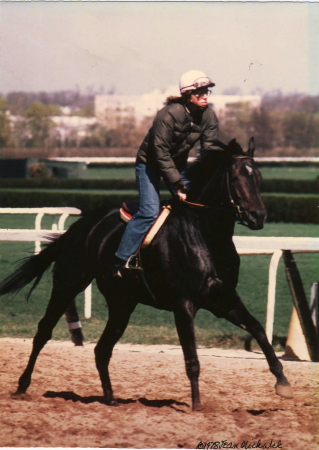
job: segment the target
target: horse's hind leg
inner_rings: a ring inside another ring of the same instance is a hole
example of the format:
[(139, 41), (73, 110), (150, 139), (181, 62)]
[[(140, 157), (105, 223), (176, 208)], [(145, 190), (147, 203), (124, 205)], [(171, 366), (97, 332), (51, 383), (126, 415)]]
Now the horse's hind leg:
[(136, 305), (123, 305), (119, 298), (114, 297), (112, 302), (108, 298), (109, 312), (109, 318), (105, 329), (95, 348), (95, 352), (96, 366), (99, 373), (104, 394), (107, 405), (117, 405), (117, 403), (114, 399), (108, 368), (114, 346), (124, 333), (129, 321), (131, 315)]
[(256, 339), (268, 362), (270, 370), (277, 379), (276, 388), (276, 393), (281, 396), (287, 398), (293, 398), (293, 392), (291, 387), (283, 372), (283, 368), (267, 338), (265, 331), (261, 324), (248, 312), (237, 293), (235, 293), (235, 306), (230, 309), (224, 317), (231, 322), (241, 328), (247, 331)]
[(75, 345), (76, 346), (83, 346), (83, 342), (84, 338), (82, 332), (81, 325), (79, 317), (74, 299), (68, 306), (65, 312), (65, 316), (71, 336), (71, 340)]
[[(53, 329), (65, 311), (68, 305), (76, 296), (81, 290), (72, 291), (69, 289), (62, 283), (54, 282), (54, 284), (50, 300), (45, 314), (38, 324), (38, 330), (34, 338), (32, 351), (29, 360), (28, 364), (24, 372), (20, 377), (17, 392), (17, 394), (25, 393), (29, 386), (30, 386), (32, 373), (38, 356), (43, 347), (51, 338)], [(61, 284), (63, 284), (63, 288)]]

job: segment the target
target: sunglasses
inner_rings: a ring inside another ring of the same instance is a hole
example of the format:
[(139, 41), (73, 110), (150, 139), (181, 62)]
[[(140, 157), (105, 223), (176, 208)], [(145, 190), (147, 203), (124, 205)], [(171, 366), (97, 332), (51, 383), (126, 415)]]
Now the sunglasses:
[(212, 91), (206, 88), (207, 89), (203, 88), (205, 89), (200, 89), (192, 92), (192, 94), (196, 96), (198, 98), (200, 98), (204, 96), (205, 95), (209, 95), (207, 96), (211, 95)]

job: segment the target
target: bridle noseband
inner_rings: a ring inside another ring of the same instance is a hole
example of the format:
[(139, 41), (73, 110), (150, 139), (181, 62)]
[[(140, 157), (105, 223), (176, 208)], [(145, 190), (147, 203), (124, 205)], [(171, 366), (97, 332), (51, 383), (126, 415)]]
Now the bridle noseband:
[[(248, 225), (244, 223), (243, 214), (245, 213), (243, 212), (238, 204), (236, 204), (232, 196), (230, 187), (229, 172), (228, 167), (226, 167), (226, 182), (227, 192), (230, 204), (231, 204), (231, 209), (235, 214), (236, 218), (241, 222), (239, 223), (245, 226), (249, 226)], [(224, 207), (215, 207), (197, 203), (190, 202), (186, 200), (183, 200), (183, 204), (184, 203), (192, 207), (193, 207), (212, 210), (222, 210), (227, 211), (225, 210), (230, 210)], [(235, 160), (240, 159), (246, 159), (253, 160), (253, 157), (248, 155), (239, 155), (234, 158)]]
[[(244, 222), (243, 216), (244, 212), (240, 207), (238, 204), (236, 204), (231, 194), (230, 183), (229, 176), (229, 172), (230, 171), (226, 170), (226, 176), (227, 190), (230, 203), (234, 209), (235, 211), (236, 216), (242, 225), (247, 226)], [(240, 159), (246, 159), (253, 160), (253, 157), (246, 155), (241, 155), (234, 158), (235, 160)]]

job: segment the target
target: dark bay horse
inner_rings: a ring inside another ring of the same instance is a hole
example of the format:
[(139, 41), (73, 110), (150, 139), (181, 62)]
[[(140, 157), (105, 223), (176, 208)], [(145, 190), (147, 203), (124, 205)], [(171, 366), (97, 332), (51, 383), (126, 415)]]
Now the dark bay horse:
[(30, 257), (0, 284), (0, 295), (18, 291), (35, 279), (29, 295), (35, 287), (46, 269), (55, 261), (52, 294), (45, 314), (39, 323), (28, 365), (19, 380), (17, 393), (24, 393), (30, 385), (35, 362), (41, 350), (52, 335), (53, 328), (74, 298), (96, 278), (98, 287), (106, 299), (109, 310), (109, 318), (105, 329), (95, 349), (96, 364), (107, 404), (115, 404), (108, 368), (114, 346), (121, 337), (137, 304), (141, 303), (173, 312), (177, 330), (184, 355), (187, 374), (191, 384), (193, 410), (200, 408), (198, 381), (200, 368), (196, 350), (194, 330), (194, 318), (197, 311), (203, 308), (249, 332), (258, 342), (276, 379), (276, 393), (283, 397), (292, 398), (292, 390), (284, 374), (282, 365), (277, 358), (261, 324), (248, 312), (236, 291), (239, 269), (239, 257), (232, 240), (235, 221), (239, 220), (253, 230), (262, 229), (266, 217), (266, 213), (259, 191), (260, 174), (253, 160), (254, 142), (252, 138), (246, 153), (235, 140), (224, 146), (224, 151), (210, 153), (204, 156), (189, 169), (189, 178), (192, 186), (188, 195), (188, 204), (180, 201), (172, 202), (172, 211), (149, 247), (141, 251), (141, 259), (148, 288), (137, 278), (129, 273), (122, 277), (111, 277), (115, 254), (125, 227), (119, 216), (119, 210), (97, 211), (78, 220), (61, 236), (55, 239), (38, 254)]

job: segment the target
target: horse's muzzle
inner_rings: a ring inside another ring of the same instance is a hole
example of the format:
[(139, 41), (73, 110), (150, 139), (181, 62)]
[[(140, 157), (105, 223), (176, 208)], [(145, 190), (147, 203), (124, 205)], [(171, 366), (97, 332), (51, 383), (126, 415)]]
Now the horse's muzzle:
[(246, 213), (246, 217), (247, 223), (250, 229), (255, 230), (259, 230), (263, 228), (264, 224), (265, 221), (267, 217), (267, 213), (265, 209), (256, 209), (258, 210), (251, 211)]

